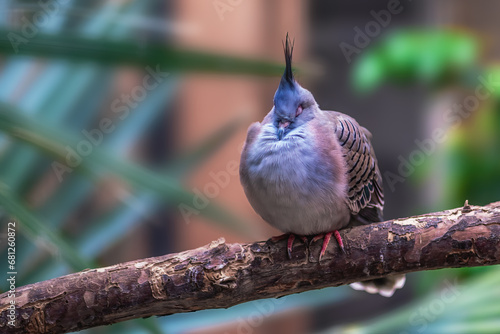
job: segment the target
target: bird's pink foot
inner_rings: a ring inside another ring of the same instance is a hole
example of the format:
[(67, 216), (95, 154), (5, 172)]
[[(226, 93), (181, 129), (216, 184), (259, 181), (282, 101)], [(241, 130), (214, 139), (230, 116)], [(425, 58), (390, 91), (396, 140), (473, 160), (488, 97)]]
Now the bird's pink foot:
[(332, 233), (335, 237), (341, 249), (344, 254), (346, 253), (344, 247), (342, 239), (338, 230), (335, 230), (335, 231), (317, 235), (311, 240), (311, 244), (323, 238), (323, 242), (322, 247), (320, 252), (319, 261), (321, 261), (321, 259), (325, 253), (332, 235)]
[[(272, 236), (271, 241), (276, 242), (282, 240), (288, 236), (287, 247), (287, 251), (289, 259), (293, 258), (291, 256), (291, 255), (293, 248), (293, 243), (295, 239), (295, 234), (291, 233), (287, 234), (285, 234), (278, 236), (273, 237)], [(304, 236), (300, 236), (301, 240), (307, 245), (307, 238)]]
[(344, 246), (343, 241), (338, 230), (335, 230), (334, 233), (334, 235), (343, 253), (346, 254), (346, 252)]

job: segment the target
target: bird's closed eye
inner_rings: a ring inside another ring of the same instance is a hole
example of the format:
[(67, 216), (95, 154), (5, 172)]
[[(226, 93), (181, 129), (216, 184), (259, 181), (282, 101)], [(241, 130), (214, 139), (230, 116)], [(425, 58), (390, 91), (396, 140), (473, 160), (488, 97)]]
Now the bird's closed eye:
[(297, 117), (302, 113), (303, 109), (302, 105), (299, 105), (297, 108), (295, 115), (295, 117)]

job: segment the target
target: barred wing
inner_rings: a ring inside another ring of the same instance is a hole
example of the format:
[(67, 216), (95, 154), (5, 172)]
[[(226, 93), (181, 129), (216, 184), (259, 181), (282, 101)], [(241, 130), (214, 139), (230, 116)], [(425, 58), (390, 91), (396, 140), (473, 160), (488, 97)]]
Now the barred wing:
[(382, 212), (384, 204), (384, 200), (381, 174), (378, 167), (375, 153), (370, 141), (371, 137), (371, 133), (366, 129), (358, 124), (354, 119), (346, 115), (336, 112), (336, 127), (335, 131), (345, 159), (347, 167), (348, 181), (348, 196), (347, 203), (353, 215), (358, 216), (364, 223), (371, 222), (382, 221)]

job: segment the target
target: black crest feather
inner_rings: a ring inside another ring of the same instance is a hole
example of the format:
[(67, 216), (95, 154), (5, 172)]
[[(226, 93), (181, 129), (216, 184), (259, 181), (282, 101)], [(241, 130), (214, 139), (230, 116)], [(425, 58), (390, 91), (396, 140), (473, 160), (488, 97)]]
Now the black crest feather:
[(292, 69), (292, 57), (294, 44), (294, 40), (290, 41), (289, 37), (287, 32), (286, 39), (286, 40), (283, 46), (284, 50), (285, 59), (286, 65), (285, 71), (283, 75), (284, 79), (291, 84), (293, 84), (294, 80)]

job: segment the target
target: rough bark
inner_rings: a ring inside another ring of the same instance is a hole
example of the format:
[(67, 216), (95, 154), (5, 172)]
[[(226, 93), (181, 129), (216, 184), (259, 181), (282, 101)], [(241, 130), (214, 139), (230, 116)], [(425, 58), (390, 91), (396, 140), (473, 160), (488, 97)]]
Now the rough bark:
[(278, 297), (303, 291), (341, 285), (392, 274), (443, 268), (492, 265), (500, 263), (500, 201), (483, 207), (466, 205), (462, 208), (346, 229), (340, 232), (344, 241), (346, 254), (342, 253), (335, 242), (331, 243), (320, 264), (318, 260), (321, 242), (317, 242), (309, 248), (297, 240), (290, 260), (286, 252), (286, 239), (278, 242), (267, 241), (244, 244), (226, 244), (222, 238), (204, 247), (175, 254), (133, 261), (99, 269), (92, 269), (21, 287), (16, 290), (15, 328), (8, 326), (9, 299), (6, 293), (0, 295), (0, 333), (64, 333), (136, 318), (193, 311), (212, 308), (225, 308), (244, 302), (261, 298)]

